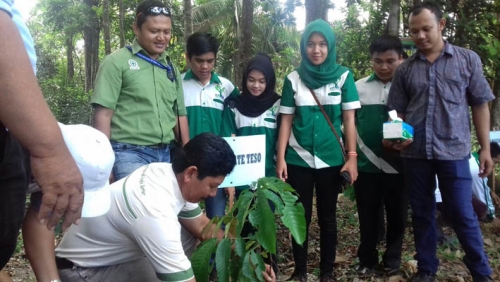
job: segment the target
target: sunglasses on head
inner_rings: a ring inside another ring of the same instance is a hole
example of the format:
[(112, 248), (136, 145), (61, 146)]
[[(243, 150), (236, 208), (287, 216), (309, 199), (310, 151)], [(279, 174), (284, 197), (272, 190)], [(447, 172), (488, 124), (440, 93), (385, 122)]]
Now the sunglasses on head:
[(156, 7), (151, 7), (145, 10), (147, 11), (143, 12), (146, 14), (152, 14), (157, 15), (162, 14), (168, 16), (172, 15), (171, 14), (170, 9), (166, 7), (162, 7), (154, 6)]
[(161, 14), (167, 16), (171, 16), (171, 12), (170, 12), (169, 8), (165, 7), (161, 7), (155, 6), (154, 7), (150, 7), (143, 12), (139, 12), (136, 17), (138, 19), (141, 14), (144, 15), (159, 15)]

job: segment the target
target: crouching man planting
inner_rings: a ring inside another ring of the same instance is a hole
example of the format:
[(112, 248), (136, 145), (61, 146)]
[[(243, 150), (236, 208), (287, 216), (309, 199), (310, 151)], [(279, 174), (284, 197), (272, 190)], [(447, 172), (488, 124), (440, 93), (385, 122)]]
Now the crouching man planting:
[[(64, 236), (56, 252), (56, 259), (61, 281), (196, 281), (188, 257), (194, 246), (193, 242), (184, 242), (181, 233), (181, 225), (201, 241), (214, 234), (222, 238), (223, 232), (201, 232), (210, 221), (202, 212), (197, 203), (216, 194), (218, 187), (235, 166), (235, 156), (228, 144), (221, 138), (209, 133), (205, 133), (197, 136), (187, 143), (171, 164), (165, 163), (154, 163), (141, 167), (125, 178), (111, 185), (111, 209), (103, 216), (92, 218), (83, 218), (78, 226), (72, 226)], [(275, 281), (274, 272), (263, 273), (266, 281)]]

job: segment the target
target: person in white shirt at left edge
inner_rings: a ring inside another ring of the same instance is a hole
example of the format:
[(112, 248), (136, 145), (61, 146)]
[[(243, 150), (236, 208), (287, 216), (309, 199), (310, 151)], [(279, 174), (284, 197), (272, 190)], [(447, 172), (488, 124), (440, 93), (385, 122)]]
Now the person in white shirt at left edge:
[[(59, 122), (59, 125), (64, 141), (77, 165), (79, 170), (83, 177), (84, 181), (83, 185), (84, 191), (84, 204), (82, 208), (82, 217), (98, 217), (108, 212), (111, 202), (111, 196), (109, 188), (109, 177), (115, 158), (111, 145), (106, 135), (98, 130), (86, 125), (65, 125)], [(23, 229), (23, 236), (26, 254), (38, 281), (59, 281), (58, 273), (55, 261), (54, 246), (54, 241), (55, 235), (53, 230), (49, 230), (37, 221), (37, 214), (41, 206), (42, 192), (38, 191), (31, 194), (31, 198), (30, 207), (27, 212), (24, 220)]]

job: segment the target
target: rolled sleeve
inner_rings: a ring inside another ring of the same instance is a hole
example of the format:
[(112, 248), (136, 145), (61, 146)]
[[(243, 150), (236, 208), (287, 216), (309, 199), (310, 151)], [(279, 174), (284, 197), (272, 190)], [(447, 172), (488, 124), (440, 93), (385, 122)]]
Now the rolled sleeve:
[(361, 106), (358, 93), (354, 79), (354, 78), (351, 71), (348, 71), (348, 73), (345, 81), (343, 85), (342, 86), (342, 98), (341, 96), (342, 102), (341, 100), (342, 106), (342, 110), (352, 110), (360, 108)]
[(285, 79), (282, 91), (282, 97), (279, 112), (283, 114), (294, 114), (295, 112), (295, 92), (293, 89), (291, 82), (288, 77)]
[(182, 209), (178, 216), (179, 218), (190, 219), (198, 217), (202, 215), (202, 211), (198, 204), (194, 203), (187, 202), (183, 208)]
[(471, 74), (467, 91), (468, 101), (470, 106), (474, 106), (486, 103), (493, 100), (495, 98), (487, 81), (484, 75), (481, 61), (478, 55), (474, 52), (470, 52), (469, 65), (471, 70)]
[(97, 104), (110, 109), (115, 110), (120, 94), (122, 86), (122, 78), (123, 72), (113, 58), (108, 55), (103, 61), (100, 66), (98, 72), (96, 76), (96, 80), (94, 92), (91, 99), (91, 104)]

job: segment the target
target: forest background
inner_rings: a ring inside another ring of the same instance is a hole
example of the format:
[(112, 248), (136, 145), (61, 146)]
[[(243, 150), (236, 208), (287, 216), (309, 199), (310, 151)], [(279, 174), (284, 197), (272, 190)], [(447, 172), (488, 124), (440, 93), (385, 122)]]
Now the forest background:
[[(185, 39), (195, 31), (210, 32), (219, 38), (221, 44), (216, 65), (217, 72), (233, 81), (235, 85), (240, 85), (242, 70), (248, 60), (257, 52), (266, 52), (272, 57), (278, 79), (277, 92), (281, 92), (281, 84), (285, 75), (299, 65), (300, 57), (299, 47), (300, 33), (297, 29), (297, 22), (303, 23), (304, 19), (293, 17), (295, 9), (304, 9), (305, 13), (294, 14), (305, 18), (305, 23), (320, 17), (331, 22), (337, 38), (337, 56), (338, 62), (352, 69), (357, 80), (371, 73), (368, 50), (368, 46), (373, 39), (385, 32), (402, 37), (408, 37), (407, 17), (409, 9), (417, 0), (336, 0), (338, 7), (331, 0), (261, 0), (167, 0), (173, 11), (173, 37), (167, 52), (180, 69), (185, 70)], [(91, 112), (89, 102), (99, 64), (105, 55), (131, 43), (134, 37), (131, 27), (134, 19), (134, 9), (140, 1), (134, 0), (39, 0), (26, 21), (34, 38), (38, 60), (38, 80), (47, 101), (58, 120), (64, 123), (89, 123)], [(493, 89), (496, 97), (500, 97), (500, 0), (439, 0), (447, 20), (444, 36), (450, 43), (475, 50), (482, 59), (485, 74)], [(496, 99), (491, 105), (492, 127), (500, 127), (500, 100)]]

